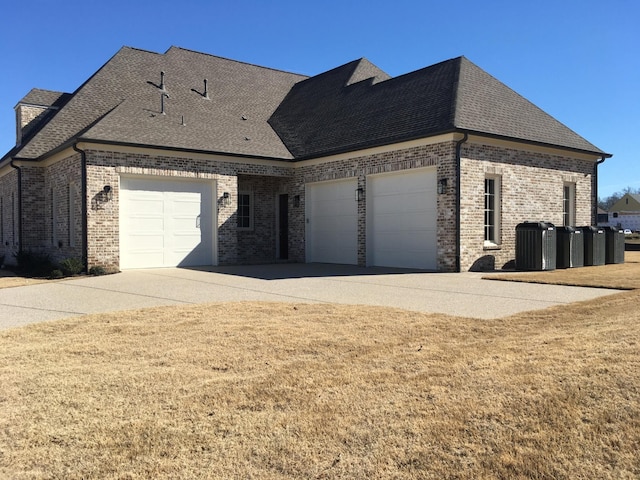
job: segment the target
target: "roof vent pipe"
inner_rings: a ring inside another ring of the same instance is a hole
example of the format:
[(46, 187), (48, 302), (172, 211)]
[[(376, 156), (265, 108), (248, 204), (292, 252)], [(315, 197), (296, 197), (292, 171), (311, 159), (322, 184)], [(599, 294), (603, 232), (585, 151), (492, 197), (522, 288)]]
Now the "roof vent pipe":
[(204, 98), (208, 99), (208, 90), (207, 86), (208, 82), (206, 78), (204, 80), (204, 95), (203, 93)]
[(165, 72), (163, 71), (160, 72), (161, 77), (160, 84), (160, 89), (164, 91), (165, 89), (165, 82), (164, 84)]
[(162, 93), (161, 96), (161, 112), (159, 112), (163, 115), (165, 115), (165, 100), (164, 102), (165, 97), (168, 98), (170, 98), (168, 94), (166, 93)]

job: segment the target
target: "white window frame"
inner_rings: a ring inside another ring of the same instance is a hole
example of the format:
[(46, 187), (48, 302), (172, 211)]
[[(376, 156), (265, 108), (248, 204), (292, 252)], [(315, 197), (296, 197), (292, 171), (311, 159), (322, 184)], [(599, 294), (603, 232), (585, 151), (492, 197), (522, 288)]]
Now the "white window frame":
[(563, 226), (575, 226), (576, 222), (576, 184), (571, 182), (565, 182), (563, 185)]
[[(239, 191), (237, 199), (238, 204), (237, 207), (237, 229), (241, 231), (250, 231), (254, 229), (254, 199), (253, 192), (247, 191)], [(240, 226), (240, 222), (241, 218), (245, 218), (240, 216), (241, 197), (245, 197), (248, 198), (249, 206), (248, 204), (249, 212), (248, 216), (249, 218), (249, 226)]]
[[(484, 204), (483, 213), (483, 224), (484, 246), (489, 247), (499, 246), (501, 242), (501, 176), (497, 175), (486, 175), (484, 182), (484, 193), (483, 200)], [(493, 186), (493, 193), (487, 191), (488, 182), (492, 182)], [(488, 222), (488, 213), (493, 212), (493, 223)], [(487, 208), (491, 197), (493, 204), (491, 209)], [(494, 233), (491, 236), (490, 232)]]

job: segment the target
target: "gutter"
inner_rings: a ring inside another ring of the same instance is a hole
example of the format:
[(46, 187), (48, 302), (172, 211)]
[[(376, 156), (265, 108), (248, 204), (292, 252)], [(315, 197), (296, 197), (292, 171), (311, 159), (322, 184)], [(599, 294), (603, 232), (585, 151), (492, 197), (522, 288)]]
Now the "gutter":
[(86, 152), (78, 147), (78, 143), (77, 142), (72, 145), (73, 150), (81, 154), (81, 193), (82, 201), (81, 205), (82, 211), (82, 254), (85, 271), (88, 271), (88, 220), (87, 187), (87, 175)]
[(592, 210), (593, 218), (593, 225), (597, 225), (598, 213), (598, 166), (603, 163), (606, 159), (611, 157), (611, 155), (603, 155), (600, 160), (596, 161), (594, 165), (594, 171), (593, 176), (594, 180), (594, 197)]
[(22, 208), (22, 168), (14, 164), (14, 159), (11, 159), (10, 164), (11, 167), (17, 170), (18, 179), (17, 183), (18, 211), (18, 253), (22, 253), (23, 241), (22, 243), (23, 235)]
[(461, 152), (462, 144), (468, 140), (468, 132), (463, 132), (463, 138), (456, 142), (456, 151), (455, 155), (456, 167), (456, 202), (455, 206), (456, 212), (456, 219), (455, 238), (456, 242), (455, 255), (456, 255), (455, 266), (456, 272), (461, 272), (461, 261), (460, 257), (461, 249)]

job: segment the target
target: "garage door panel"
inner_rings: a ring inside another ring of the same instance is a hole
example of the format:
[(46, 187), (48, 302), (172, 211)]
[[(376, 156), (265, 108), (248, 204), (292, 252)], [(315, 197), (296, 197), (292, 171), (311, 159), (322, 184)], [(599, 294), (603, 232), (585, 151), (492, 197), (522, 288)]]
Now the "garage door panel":
[(212, 183), (206, 182), (142, 178), (121, 178), (121, 268), (141, 268), (208, 265), (213, 264), (214, 216)]
[(306, 257), (308, 262), (336, 263), (347, 264), (357, 264), (357, 203), (355, 199), (356, 179), (351, 180), (312, 184), (307, 184), (306, 203), (306, 215), (307, 219), (306, 230)]
[(367, 200), (367, 261), (368, 265), (396, 267), (435, 269), (437, 265), (437, 214), (436, 173), (435, 169), (417, 169), (404, 172), (371, 176), (367, 178), (368, 193)]

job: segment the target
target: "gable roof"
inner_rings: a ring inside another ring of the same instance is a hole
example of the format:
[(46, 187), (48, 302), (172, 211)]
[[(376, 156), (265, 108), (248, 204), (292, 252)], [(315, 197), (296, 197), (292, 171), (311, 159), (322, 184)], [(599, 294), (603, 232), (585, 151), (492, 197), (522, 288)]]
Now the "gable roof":
[(617, 202), (610, 207), (609, 211), (633, 211), (635, 212), (640, 211), (640, 194), (631, 194), (627, 193), (620, 198)]
[(299, 160), (383, 145), (457, 131), (476, 133), (609, 156), (462, 56), (393, 78), (365, 59), (356, 60), (311, 78), (174, 47), (163, 54), (124, 47), (71, 95), (34, 89), (21, 102), (60, 102), (61, 108), (35, 127), (27, 141), (11, 150), (4, 158), (38, 159), (80, 140), (288, 160)]

